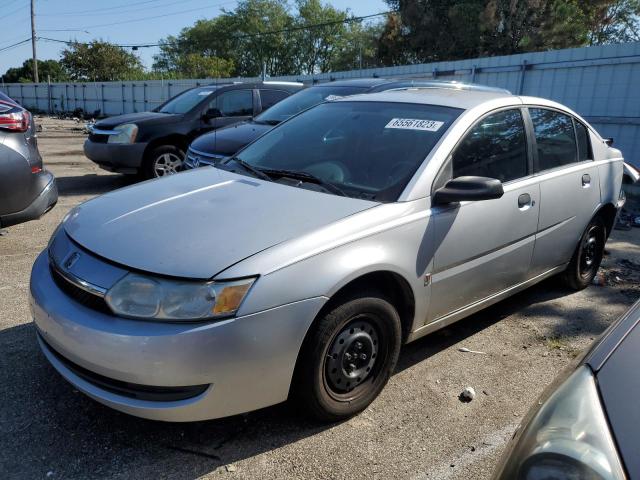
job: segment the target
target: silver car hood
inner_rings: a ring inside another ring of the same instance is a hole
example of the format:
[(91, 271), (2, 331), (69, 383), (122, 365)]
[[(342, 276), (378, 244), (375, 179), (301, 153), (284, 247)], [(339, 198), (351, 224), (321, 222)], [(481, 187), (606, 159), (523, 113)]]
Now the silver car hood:
[(378, 205), (374, 202), (337, 196), (269, 182), (213, 168), (205, 168), (129, 187), (103, 195), (76, 207), (65, 223), (65, 231), (78, 244), (99, 256), (130, 268), (170, 276), (205, 279), (252, 255), (285, 241), (305, 234), (348, 216)]

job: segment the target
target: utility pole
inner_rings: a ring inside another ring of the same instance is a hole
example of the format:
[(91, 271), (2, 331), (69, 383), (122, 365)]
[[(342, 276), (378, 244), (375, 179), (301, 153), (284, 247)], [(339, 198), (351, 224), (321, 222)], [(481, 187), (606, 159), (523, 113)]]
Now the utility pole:
[(30, 0), (31, 10), (31, 30), (32, 50), (33, 66), (34, 82), (39, 84), (38, 67), (37, 63), (36, 44), (35, 21), (35, 10), (34, 6), (35, 0)]

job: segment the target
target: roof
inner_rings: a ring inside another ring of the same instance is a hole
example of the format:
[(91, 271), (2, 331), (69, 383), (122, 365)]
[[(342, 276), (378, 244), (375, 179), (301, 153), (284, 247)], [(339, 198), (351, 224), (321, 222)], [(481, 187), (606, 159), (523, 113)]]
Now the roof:
[(324, 87), (347, 86), (367, 88), (389, 83), (393, 82), (393, 80), (382, 78), (357, 78), (359, 79), (337, 80), (325, 83), (321, 83), (312, 85), (314, 87)]
[(501, 99), (512, 99), (514, 104), (522, 103), (518, 97), (499, 90), (493, 91), (461, 89), (446, 87), (426, 87), (411, 88), (399, 90), (389, 90), (377, 93), (373, 93), (366, 95), (359, 95), (345, 98), (337, 101), (354, 101), (387, 102), (407, 103), (424, 104), (446, 106), (464, 109), (470, 109), (481, 104), (492, 100)]

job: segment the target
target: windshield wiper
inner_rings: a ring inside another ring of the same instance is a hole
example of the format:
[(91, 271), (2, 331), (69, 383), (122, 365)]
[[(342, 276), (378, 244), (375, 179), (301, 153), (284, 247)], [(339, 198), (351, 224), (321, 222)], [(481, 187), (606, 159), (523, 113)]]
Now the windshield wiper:
[(253, 166), (247, 162), (237, 157), (234, 156), (227, 159), (224, 163), (226, 164), (230, 161), (233, 161), (244, 168), (247, 171), (251, 172), (255, 176), (264, 180), (270, 181), (272, 180), (270, 176), (261, 170)]
[(348, 196), (345, 192), (335, 185), (307, 172), (282, 169), (265, 169), (261, 171), (271, 177), (285, 177), (299, 180), (305, 182), (316, 184), (333, 193), (342, 196)]
[(273, 119), (253, 119), (254, 122), (258, 124), (274, 126), (279, 124), (281, 121)]

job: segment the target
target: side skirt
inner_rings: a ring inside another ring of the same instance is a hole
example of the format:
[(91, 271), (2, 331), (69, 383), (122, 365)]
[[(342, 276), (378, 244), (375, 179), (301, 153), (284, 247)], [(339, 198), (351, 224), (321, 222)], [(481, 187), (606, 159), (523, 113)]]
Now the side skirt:
[(476, 302), (461, 308), (420, 327), (412, 332), (407, 339), (408, 343), (447, 326), (457, 321), (481, 310), (502, 300), (535, 284), (562, 271), (566, 268), (567, 264), (562, 264), (521, 283), (508, 288)]

